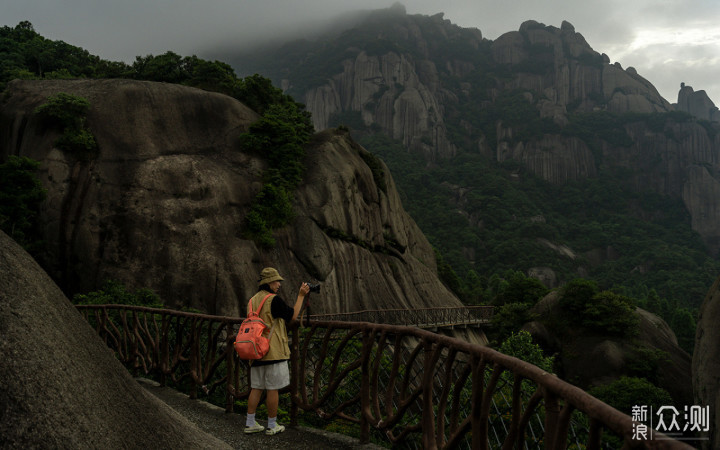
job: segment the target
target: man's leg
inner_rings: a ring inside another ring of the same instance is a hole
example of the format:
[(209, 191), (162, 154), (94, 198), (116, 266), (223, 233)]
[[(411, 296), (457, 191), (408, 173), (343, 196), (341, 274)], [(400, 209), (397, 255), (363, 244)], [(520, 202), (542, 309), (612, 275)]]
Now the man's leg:
[[(252, 389), (248, 398), (248, 405), (247, 410), (248, 414), (255, 414), (258, 405), (262, 394), (262, 389)], [(268, 410), (269, 408), (269, 396), (268, 398)], [(277, 399), (276, 401), (276, 411), (277, 409)]]
[(255, 418), (255, 413), (261, 397), (263, 390), (259, 389), (252, 388), (250, 394), (248, 398), (248, 407), (246, 419), (246, 426), (244, 432), (247, 433), (253, 433), (262, 432), (265, 428), (261, 425), (256, 423)]
[[(277, 417), (279, 402), (279, 390), (267, 390), (267, 394), (266, 403), (269, 418), (273, 418)], [(249, 405), (248, 408), (249, 411)]]
[(279, 389), (289, 384), (289, 370), (287, 361), (283, 361), (272, 365), (271, 369), (268, 369), (268, 382), (266, 386), (267, 390), (266, 402), (268, 413), (268, 428), (266, 434), (272, 435), (284, 431), (285, 426), (277, 424), (277, 417), (279, 406)]
[(279, 390), (267, 390), (267, 401), (266, 401), (268, 412), (268, 426), (266, 432), (266, 434), (272, 435), (283, 432), (285, 429), (284, 425), (277, 424), (277, 418), (279, 399)]

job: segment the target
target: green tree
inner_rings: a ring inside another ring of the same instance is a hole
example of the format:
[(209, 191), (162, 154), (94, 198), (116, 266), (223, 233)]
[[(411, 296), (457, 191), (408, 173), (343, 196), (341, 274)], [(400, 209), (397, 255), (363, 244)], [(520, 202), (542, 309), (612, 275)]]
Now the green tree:
[(182, 62), (182, 57), (171, 51), (169, 51), (164, 54), (159, 56), (147, 55), (143, 57), (137, 56), (135, 61), (132, 66), (134, 73), (134, 77), (138, 79), (153, 81), (159, 81), (173, 83), (182, 83), (190, 78), (189, 74), (185, 71)]
[(160, 308), (164, 305), (158, 295), (151, 290), (146, 288), (138, 289), (134, 291), (128, 290), (126, 286), (120, 282), (115, 280), (106, 280), (100, 289), (86, 294), (75, 294), (73, 298), (73, 303), (81, 305), (114, 304), (119, 304)]
[(559, 304), (562, 309), (562, 313), (567, 322), (576, 327), (582, 327), (589, 331), (601, 334), (624, 337), (635, 336), (638, 332), (639, 318), (635, 312), (635, 304), (631, 298), (609, 291), (600, 291), (596, 282), (590, 280), (576, 279), (569, 283), (562, 289)]
[(655, 289), (650, 289), (645, 299), (645, 308), (649, 311), (656, 314), (661, 315), (661, 306), (660, 302), (661, 300)]
[(597, 282), (590, 280), (578, 279), (574, 279), (564, 286), (560, 300), (560, 305), (567, 314), (573, 316), (584, 312), (588, 303), (590, 303), (593, 296), (600, 291)]
[(520, 331), (517, 333), (512, 333), (500, 346), (499, 351), (504, 354), (515, 357), (532, 364), (548, 372), (553, 372), (554, 358), (545, 356), (540, 346), (533, 342), (531, 333), (524, 331)]
[(46, 196), (46, 191), (42, 186), (36, 174), (40, 163), (27, 157), (19, 157), (11, 155), (6, 162), (0, 165), (0, 228), (33, 255), (38, 250), (41, 244), (39, 229), (39, 206)]
[(266, 226), (272, 229), (279, 228), (288, 223), (294, 218), (294, 213), (292, 207), (292, 193), (282, 187), (268, 183), (263, 185), (262, 189), (257, 196), (251, 208), (251, 212), (255, 212), (263, 219)]
[(693, 314), (686, 308), (677, 308), (672, 315), (669, 324), (677, 338), (679, 346), (689, 353), (693, 353), (696, 334), (696, 320)]
[(264, 114), (267, 108), (275, 104), (288, 103), (291, 98), (283, 93), (280, 89), (275, 87), (269, 79), (255, 73), (254, 75), (246, 77), (239, 82), (236, 87), (234, 97), (237, 98), (249, 107), (260, 114)]
[(491, 325), (487, 331), (488, 336), (491, 338), (491, 344), (496, 344), (506, 339), (518, 330), (525, 324), (537, 318), (531, 311), (532, 305), (529, 303), (506, 303), (496, 308), (491, 321)]
[(536, 304), (538, 300), (547, 294), (550, 291), (537, 279), (525, 276), (522, 272), (514, 270), (509, 270), (504, 273), (503, 278), (507, 283), (503, 284), (497, 291), (495, 296), (492, 300), (492, 304), (501, 305), (508, 303), (526, 303), (532, 305)]
[(654, 411), (662, 405), (672, 405), (672, 399), (667, 391), (654, 385), (648, 381), (642, 378), (628, 377), (624, 376), (608, 384), (594, 387), (587, 391), (595, 397), (612, 406), (619, 411), (629, 415), (631, 414), (633, 406), (652, 406)]
[[(314, 130), (309, 114), (303, 110), (302, 106), (281, 96), (276, 98), (281, 102), (271, 104), (265, 108), (263, 116), (250, 126), (249, 132), (241, 136), (241, 145), (244, 149), (262, 156), (266, 160), (268, 167), (263, 174), (263, 187), (254, 200), (244, 224), (244, 235), (261, 245), (267, 247), (274, 245), (271, 231), (289, 223), (295, 216), (292, 208), (293, 193), (303, 178), (305, 149)], [(254, 83), (259, 80), (256, 76)]]
[(632, 350), (631, 357), (627, 359), (626, 366), (626, 371), (627, 375), (632, 377), (643, 378), (656, 385), (659, 379), (663, 365), (670, 363), (670, 356), (667, 352), (651, 347), (637, 347)]
[(46, 118), (53, 124), (65, 129), (69, 128), (78, 129), (82, 128), (90, 105), (89, 101), (85, 98), (61, 92), (53, 96), (50, 96), (45, 103), (37, 107), (34, 112)]
[(98, 68), (102, 63), (107, 63), (83, 49), (66, 43), (62, 41), (54, 41), (44, 38), (36, 32), (30, 22), (24, 21), (12, 28), (7, 26), (0, 28), (0, 90), (4, 89), (6, 83), (15, 78), (25, 79), (99, 77), (104, 75)]
[(233, 69), (228, 64), (218, 61), (212, 62), (200, 59), (193, 55), (192, 57), (187, 57), (183, 59), (182, 64), (189, 77), (185, 84), (195, 87), (210, 90), (214, 90), (228, 95), (232, 95), (239, 81), (238, 80)]
[(635, 308), (631, 299), (627, 297), (619, 295), (609, 291), (603, 291), (594, 295), (590, 300), (578, 318), (581, 325), (598, 333), (616, 336), (633, 336), (638, 334), (639, 318), (635, 313)]
[(50, 123), (63, 129), (63, 134), (56, 140), (55, 144), (58, 148), (71, 154), (81, 159), (87, 159), (93, 156), (97, 149), (97, 144), (91, 131), (85, 127), (85, 118), (90, 105), (87, 99), (62, 92), (48, 98), (47, 102), (36, 108), (34, 112), (50, 121)]
[(475, 270), (468, 270), (465, 280), (465, 287), (463, 299), (466, 304), (475, 305), (483, 304), (484, 300), (484, 288), (482, 279)]
[(456, 293), (462, 292), (462, 281), (455, 272), (450, 264), (447, 263), (438, 249), (434, 248), (434, 252), (437, 266), (438, 276), (450, 290)]

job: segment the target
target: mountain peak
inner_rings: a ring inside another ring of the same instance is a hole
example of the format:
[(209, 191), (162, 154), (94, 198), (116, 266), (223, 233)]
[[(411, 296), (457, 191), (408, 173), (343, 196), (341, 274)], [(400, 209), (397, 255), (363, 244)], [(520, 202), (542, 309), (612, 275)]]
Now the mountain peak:
[(701, 119), (718, 122), (720, 122), (720, 112), (704, 90), (694, 91), (692, 87), (682, 82), (678, 97), (678, 101), (676, 106), (677, 110), (687, 112)]

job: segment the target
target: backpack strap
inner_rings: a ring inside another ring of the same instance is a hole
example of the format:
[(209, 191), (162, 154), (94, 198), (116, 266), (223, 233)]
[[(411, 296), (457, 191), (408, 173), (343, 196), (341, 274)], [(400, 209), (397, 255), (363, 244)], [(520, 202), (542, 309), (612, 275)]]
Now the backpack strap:
[(274, 295), (276, 295), (271, 293), (267, 295), (266, 295), (261, 302), (257, 310), (258, 311), (253, 311), (252, 308), (252, 297), (249, 301), (247, 311), (248, 309), (248, 315), (254, 312), (258, 314), (258, 316), (265, 302), (270, 296)]
[[(271, 296), (277, 294), (270, 293), (269, 294), (265, 296), (259, 305), (258, 309), (255, 311), (252, 310), (252, 298), (249, 300), (248, 305), (248, 317), (251, 313), (255, 312), (258, 316), (259, 317), (260, 312), (262, 309), (266, 300)], [(270, 334), (268, 335), (268, 339), (270, 339), (274, 330), (274, 322), (272, 326), (270, 329)]]

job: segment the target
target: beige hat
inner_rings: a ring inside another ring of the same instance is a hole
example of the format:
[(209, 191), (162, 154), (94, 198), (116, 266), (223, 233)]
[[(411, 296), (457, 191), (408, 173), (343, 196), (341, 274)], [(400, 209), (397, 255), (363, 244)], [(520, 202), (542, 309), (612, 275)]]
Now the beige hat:
[(280, 276), (278, 271), (275, 268), (267, 267), (261, 270), (260, 279), (258, 283), (259, 286), (275, 281), (283, 281), (284, 279)]

